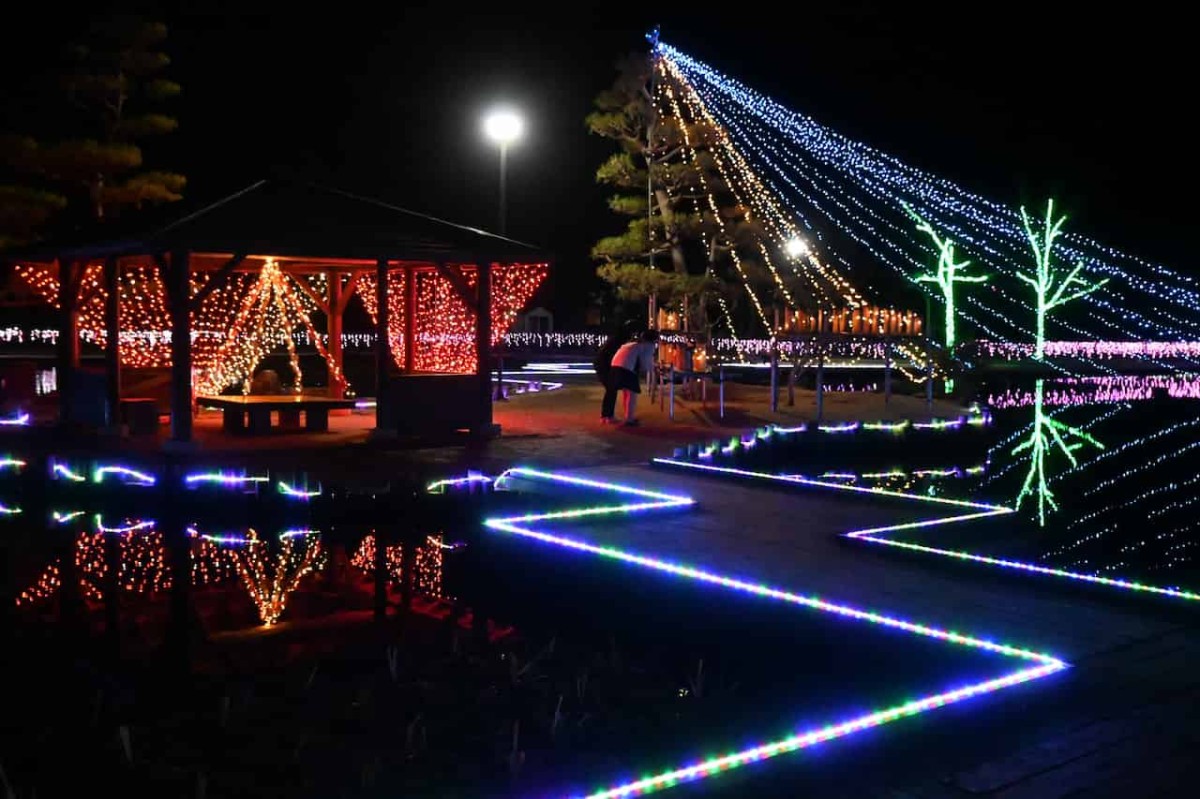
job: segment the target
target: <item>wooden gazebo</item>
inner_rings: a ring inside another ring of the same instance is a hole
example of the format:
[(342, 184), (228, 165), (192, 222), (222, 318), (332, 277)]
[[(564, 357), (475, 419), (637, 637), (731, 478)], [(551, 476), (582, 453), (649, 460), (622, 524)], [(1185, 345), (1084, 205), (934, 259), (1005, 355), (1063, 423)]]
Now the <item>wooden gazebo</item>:
[[(437, 371), (419, 351), (422, 321), (433, 314), (418, 307), (422, 287), (440, 292), (464, 312), (466, 332), (453, 338), (475, 355), (454, 363), (474, 365), (470, 376), (456, 375), (455, 391), (472, 393), (470, 427), (475, 433), (492, 430), (489, 352), (493, 343), (493, 280), (505, 270), (547, 264), (545, 253), (530, 245), (335, 189), (306, 183), (270, 179), (259, 182), (148, 233), (77, 245), (49, 245), (5, 256), (20, 269), (36, 269), (54, 283), (53, 297), (59, 310), (58, 369), (61, 419), (70, 421), (73, 379), (80, 364), (80, 310), (102, 308), (102, 321), (94, 321), (104, 342), (108, 416), (115, 419), (120, 405), (120, 373), (129, 331), (122, 331), (122, 296), (129, 294), (129, 269), (155, 275), (160, 315), (169, 328), (157, 343), (160, 363), (170, 365), (171, 441), (183, 444), (192, 441), (193, 375), (193, 317), (239, 275), (260, 274), (268, 267), (289, 276), (327, 320), (325, 357), (330, 366), (330, 394), (341, 396), (342, 316), (356, 289), (374, 310), (378, 430), (397, 430), (392, 397), (404, 392), (409, 412), (419, 416), (423, 409), (411, 406), (415, 393), (392, 390), (419, 372)], [(323, 275), (322, 291), (315, 290), (312, 275)]]

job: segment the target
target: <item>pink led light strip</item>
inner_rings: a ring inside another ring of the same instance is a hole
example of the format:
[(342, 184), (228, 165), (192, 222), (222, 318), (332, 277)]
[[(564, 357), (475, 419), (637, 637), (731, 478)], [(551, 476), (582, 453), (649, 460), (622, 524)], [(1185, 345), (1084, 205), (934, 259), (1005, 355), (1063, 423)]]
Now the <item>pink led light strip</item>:
[[(1067, 663), (1051, 656), (836, 603), (734, 578), (612, 547), (604, 547), (525, 527), (530, 522), (691, 505), (692, 499), (568, 476), (515, 468), (502, 476), (545, 480), (600, 489), (658, 502), (643, 502), (489, 519), (484, 522), (488, 528), (709, 584), (848, 618), (1035, 663), (1006, 675), (932, 695), (795, 734), (720, 757), (711, 758), (589, 793), (583, 799), (616, 799), (648, 793), (681, 783), (710, 777), (727, 770), (845, 736), (903, 718), (1047, 676), (1067, 668)], [(943, 500), (941, 504), (973, 507), (975, 511), (952, 519), (956, 520), (994, 515), (1009, 509), (955, 500)], [(895, 492), (838, 485), (790, 477), (782, 482), (795, 482), (869, 493), (909, 496)], [(661, 462), (689, 466), (699, 465), (657, 458)], [(700, 467), (715, 471), (729, 471), (716, 467)]]

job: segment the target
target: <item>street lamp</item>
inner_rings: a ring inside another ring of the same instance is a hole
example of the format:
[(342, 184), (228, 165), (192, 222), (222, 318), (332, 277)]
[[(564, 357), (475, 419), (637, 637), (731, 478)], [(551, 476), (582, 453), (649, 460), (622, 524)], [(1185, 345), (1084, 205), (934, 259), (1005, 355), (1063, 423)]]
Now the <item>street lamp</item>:
[(487, 137), (499, 145), (500, 155), (499, 231), (501, 235), (506, 235), (506, 163), (508, 146), (522, 135), (524, 128), (524, 121), (516, 112), (506, 109), (497, 109), (486, 115), (484, 122), (484, 131)]
[(786, 242), (785, 247), (788, 256), (792, 258), (798, 258), (807, 255), (810, 249), (808, 243), (802, 238), (798, 236), (794, 236)]

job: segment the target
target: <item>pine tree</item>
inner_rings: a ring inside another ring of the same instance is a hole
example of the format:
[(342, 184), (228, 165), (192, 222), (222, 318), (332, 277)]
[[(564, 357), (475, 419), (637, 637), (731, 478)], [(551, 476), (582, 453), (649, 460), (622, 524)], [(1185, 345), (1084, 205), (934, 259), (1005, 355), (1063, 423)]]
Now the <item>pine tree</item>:
[(10, 240), (30, 240), (59, 211), (75, 212), (77, 217), (100, 221), (116, 216), (124, 210), (179, 200), (187, 179), (177, 173), (145, 169), (141, 140), (175, 131), (178, 120), (157, 110), (160, 104), (180, 94), (180, 85), (162, 75), (171, 60), (161, 49), (168, 32), (164, 25), (132, 18), (112, 18), (91, 28), (82, 40), (69, 48), (59, 81), (67, 111), (62, 129), (82, 133), (82, 138), (40, 139), (30, 135), (10, 134), (0, 138), (0, 159), (16, 179), (13, 185), (0, 187), (0, 224), (4, 224)]
[[(687, 297), (696, 301), (691, 311), (693, 326), (705, 317), (702, 297), (720, 292), (731, 298), (739, 296), (732, 281), (726, 281), (728, 255), (735, 246), (751, 252), (755, 227), (745, 221), (746, 213), (732, 203), (707, 148), (713, 133), (704, 123), (667, 114), (656, 106), (653, 84), (654, 63), (649, 55), (629, 56), (618, 63), (618, 76), (613, 86), (600, 93), (595, 101), (596, 110), (585, 119), (589, 130), (614, 142), (619, 149), (597, 169), (597, 181), (615, 189), (608, 202), (611, 211), (627, 220), (622, 233), (600, 239), (592, 249), (592, 257), (601, 263), (596, 273), (615, 288), (620, 299), (636, 300), (655, 295), (661, 306), (678, 305)], [(754, 279), (761, 279), (750, 258)], [(718, 224), (717, 213), (723, 217), (725, 225)]]

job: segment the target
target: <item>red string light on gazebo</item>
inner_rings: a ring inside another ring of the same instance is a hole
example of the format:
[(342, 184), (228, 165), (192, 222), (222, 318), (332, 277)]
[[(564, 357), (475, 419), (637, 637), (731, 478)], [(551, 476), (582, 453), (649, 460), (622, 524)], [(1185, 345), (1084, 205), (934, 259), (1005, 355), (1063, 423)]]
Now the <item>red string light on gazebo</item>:
[[(417, 282), (417, 306), (415, 359), (413, 370), (448, 373), (470, 373), (476, 371), (475, 311), (458, 294), (450, 280), (435, 272), (422, 271), (413, 273)], [(492, 267), (491, 315), (493, 347), (501, 340), (547, 275), (547, 264), (505, 264)], [(395, 365), (406, 369), (403, 341), (406, 319), (405, 301), (406, 279), (404, 269), (389, 272), (389, 340)], [(373, 276), (365, 275), (358, 280), (357, 292), (373, 322), (377, 319), (376, 281)], [(469, 266), (461, 269), (465, 284), (473, 291), (477, 281), (477, 270)]]

